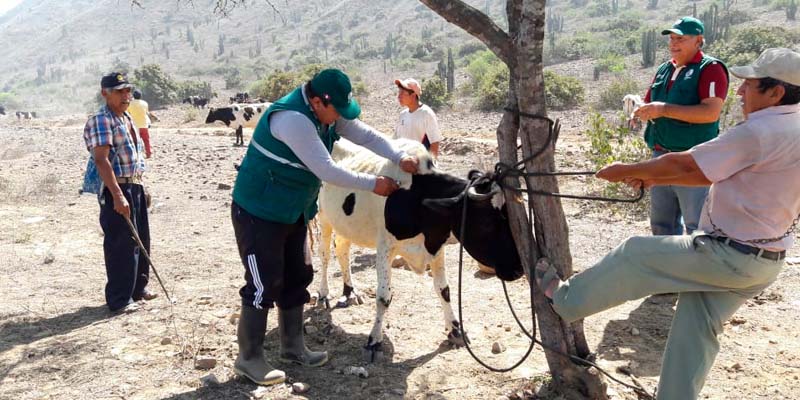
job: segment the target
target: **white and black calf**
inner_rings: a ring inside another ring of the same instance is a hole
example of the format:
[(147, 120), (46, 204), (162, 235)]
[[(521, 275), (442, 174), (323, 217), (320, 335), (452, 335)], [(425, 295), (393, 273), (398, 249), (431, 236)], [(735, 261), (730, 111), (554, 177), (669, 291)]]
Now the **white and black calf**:
[(30, 111), (16, 111), (15, 114), (19, 121), (21, 119), (28, 119), (26, 120), (38, 118), (36, 112)]
[(629, 129), (639, 131), (642, 127), (642, 121), (638, 118), (634, 116), (634, 111), (644, 104), (643, 99), (638, 95), (632, 94), (628, 94), (623, 97), (623, 111), (625, 118), (625, 124)]
[(272, 103), (255, 103), (253, 104), (233, 104), (227, 107), (215, 108), (210, 108), (205, 122), (208, 124), (218, 121), (222, 122), (227, 126), (235, 128), (236, 138), (237, 144), (243, 144), (243, 128), (255, 128), (260, 118)]
[(356, 191), (324, 183), (319, 195), (321, 240), (322, 274), (319, 291), (321, 296), (328, 296), (327, 263), (329, 258), (331, 231), (336, 232), (336, 251), (344, 279), (344, 301), (357, 295), (352, 282), (349, 265), (349, 244), (377, 249), (376, 265), (378, 286), (376, 296), (376, 318), (366, 346), (373, 360), (382, 343), (382, 327), (386, 312), (393, 298), (390, 261), (397, 255), (403, 256), (415, 273), (422, 274), (430, 266), (436, 294), (442, 304), (448, 341), (461, 346), (467, 339), (461, 336), (460, 325), (452, 310), (444, 260), (444, 246), (452, 232), (458, 237), (461, 224), (461, 212), (465, 194), (468, 200), (468, 221), (463, 242), (465, 248), (478, 262), (495, 268), (498, 277), (505, 280), (515, 280), (524, 274), (511, 234), (502, 192), (496, 184), (488, 182), (466, 191), (469, 181), (438, 171), (435, 167), (430, 155), (420, 143), (401, 139), (394, 142), (408, 153), (420, 158), (419, 173), (412, 176), (400, 170), (398, 166), (362, 148), (340, 141), (335, 145), (332, 156), (341, 166), (355, 171), (392, 177), (400, 182), (401, 188), (387, 198), (365, 191)]

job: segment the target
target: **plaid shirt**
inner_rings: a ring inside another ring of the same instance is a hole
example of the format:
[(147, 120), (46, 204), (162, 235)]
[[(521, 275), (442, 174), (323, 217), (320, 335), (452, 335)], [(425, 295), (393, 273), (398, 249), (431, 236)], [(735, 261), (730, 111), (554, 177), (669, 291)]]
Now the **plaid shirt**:
[(114, 173), (117, 177), (126, 177), (141, 176), (145, 170), (143, 142), (139, 137), (135, 142), (128, 128), (132, 123), (130, 115), (126, 112), (122, 118), (116, 116), (105, 104), (98, 112), (89, 118), (85, 126), (83, 136), (87, 149), (91, 152), (94, 147), (110, 145), (110, 152), (109, 156)]

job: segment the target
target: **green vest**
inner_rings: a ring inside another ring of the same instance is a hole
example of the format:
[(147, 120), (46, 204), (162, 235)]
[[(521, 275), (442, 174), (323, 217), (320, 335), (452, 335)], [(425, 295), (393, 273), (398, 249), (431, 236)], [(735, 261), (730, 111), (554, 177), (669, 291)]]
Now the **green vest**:
[(306, 223), (317, 214), (317, 198), (321, 184), (320, 179), (310, 172), (302, 162), (287, 145), (273, 136), (269, 127), (270, 114), (277, 111), (288, 110), (300, 112), (308, 118), (315, 126), (320, 139), (330, 153), (335, 141), (339, 139), (333, 124), (325, 130), (304, 100), (300, 87), (271, 105), (260, 119), (255, 129), (249, 146), (239, 170), (233, 191), (233, 200), (250, 214), (265, 220), (292, 225), (302, 215)]
[[(720, 60), (704, 55), (699, 63), (688, 64), (678, 75), (669, 91), (666, 91), (675, 68), (671, 62), (666, 62), (660, 66), (650, 89), (650, 100), (681, 105), (696, 105), (701, 103), (698, 93), (698, 85), (701, 72), (704, 68), (714, 62), (720, 63), (727, 74), (727, 68)], [(711, 140), (718, 135), (719, 127), (719, 120), (712, 123), (691, 123), (669, 118), (662, 117), (649, 121), (645, 133), (645, 140), (649, 148), (653, 149), (656, 144), (669, 151), (685, 151), (698, 144)]]

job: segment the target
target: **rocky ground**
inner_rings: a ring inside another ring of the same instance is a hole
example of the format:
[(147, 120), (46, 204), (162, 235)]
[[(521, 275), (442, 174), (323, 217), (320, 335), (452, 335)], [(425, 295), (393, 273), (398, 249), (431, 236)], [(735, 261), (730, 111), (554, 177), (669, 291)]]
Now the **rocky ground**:
[[(178, 107), (158, 112), (163, 120), (151, 129), (155, 154), (146, 178), (155, 198), (151, 216), (153, 262), (175, 302), (172, 306), (162, 297), (143, 304), (143, 311), (125, 315), (110, 315), (103, 302), (105, 279), (97, 203), (92, 195), (77, 195), (87, 157), (81, 138), (84, 116), (78, 115), (28, 122), (0, 119), (0, 255), (0, 369), (0, 399), (237, 399), (260, 398), (367, 399), (455, 399), (556, 398), (539, 388), (547, 379), (544, 355), (538, 347), (522, 366), (507, 374), (490, 373), (477, 364), (464, 349), (452, 349), (446, 344), (443, 323), (430, 278), (401, 269), (393, 272), (395, 295), (385, 328), (385, 356), (375, 364), (366, 363), (361, 352), (374, 318), (374, 252), (361, 248), (353, 253), (354, 280), (369, 295), (364, 305), (331, 310), (315, 307), (305, 309), (310, 347), (329, 350), (332, 360), (323, 368), (308, 370), (276, 362), (293, 381), (307, 384), (307, 393), (292, 394), (291, 384), (261, 388), (235, 377), (231, 369), (236, 353), (235, 322), (243, 273), (229, 219), (230, 186), (245, 148), (236, 147), (229, 129), (204, 125), (205, 112)], [(721, 336), (721, 351), (701, 397), (714, 399), (800, 399), (800, 352), (796, 337), (800, 326), (800, 269), (788, 263), (776, 283), (743, 307), (727, 325)], [(675, 302), (674, 296), (658, 296), (628, 303), (586, 319), (586, 336), (602, 367), (610, 371), (626, 367), (649, 389), (657, 384), (660, 360)], [(528, 344), (508, 312), (498, 280), (479, 272), (471, 259), (463, 269), (464, 322), (477, 354), (495, 366), (508, 366), (524, 354)], [(570, 228), (570, 245), (577, 270), (587, 268), (627, 236), (648, 233), (646, 215), (592, 203), (565, 201), (564, 205)], [(460, 175), (472, 168), (490, 169), (497, 160), (494, 130), (500, 116), (457, 109), (440, 114), (446, 137), (441, 157), (442, 168)], [(585, 116), (576, 112), (559, 115), (565, 120), (557, 157), (560, 168), (586, 168), (581, 147), (588, 144), (581, 132)], [(365, 104), (365, 119), (388, 132), (394, 123), (394, 104)], [(526, 284), (519, 281), (508, 285), (517, 312), (529, 322), (530, 308)], [(454, 291), (458, 281), (457, 246), (447, 247), (448, 276)], [(275, 316), (270, 314), (267, 355), (276, 359), (277, 336)], [(580, 192), (593, 188), (586, 180), (564, 181), (561, 190)], [(609, 392), (613, 399), (635, 399), (631, 391), (611, 382)], [(332, 277), (332, 292), (340, 293), (339, 273)], [(800, 245), (788, 252), (793, 261), (800, 255)], [(154, 279), (150, 288), (161, 291)]]

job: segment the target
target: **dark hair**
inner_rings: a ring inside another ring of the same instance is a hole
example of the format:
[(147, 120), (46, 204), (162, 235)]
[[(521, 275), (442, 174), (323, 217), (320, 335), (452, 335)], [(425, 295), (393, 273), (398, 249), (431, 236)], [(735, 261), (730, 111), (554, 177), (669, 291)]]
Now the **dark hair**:
[(310, 80), (309, 80), (306, 85), (305, 89), (307, 98), (310, 100), (312, 98), (319, 98), (324, 106), (327, 107), (330, 103), (330, 99), (327, 99), (320, 94), (316, 93), (316, 92), (313, 88)]
[(133, 95), (134, 99), (141, 99), (142, 95), (141, 91), (137, 89), (133, 91)]
[(777, 86), (784, 86), (785, 92), (778, 105), (791, 105), (800, 103), (800, 86), (794, 85), (788, 83), (774, 78), (767, 77), (759, 79), (759, 84), (758, 88), (761, 93), (763, 93), (767, 90)]

